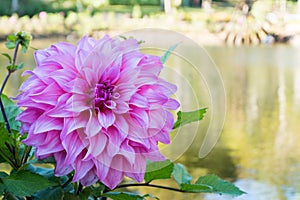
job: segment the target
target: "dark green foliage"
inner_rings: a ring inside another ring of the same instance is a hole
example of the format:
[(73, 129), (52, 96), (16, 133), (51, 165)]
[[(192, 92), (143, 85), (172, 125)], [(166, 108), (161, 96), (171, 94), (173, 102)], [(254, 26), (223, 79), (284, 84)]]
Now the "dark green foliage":
[(51, 188), (47, 188), (43, 190), (41, 190), (34, 194), (34, 199), (37, 200), (52, 200), (56, 199), (59, 200), (63, 198), (64, 194), (64, 192), (62, 188), (60, 187), (53, 187)]
[[(31, 17), (43, 11), (47, 12), (52, 13), (64, 12), (65, 14), (70, 11), (76, 11), (76, 1), (69, 0), (67, 4), (66, 2), (67, 7), (62, 4), (64, 2), (59, 2), (62, 6), (54, 6), (54, 4), (58, 2), (57, 1), (51, 0), (53, 1), (39, 0), (18, 0), (19, 4), (18, 9), (16, 12), (19, 16), (23, 16), (27, 15), (27, 16)], [(0, 16), (7, 15), (9, 16), (13, 14), (11, 8), (11, 0), (1, 0), (0, 7)]]
[(103, 195), (104, 197), (108, 197), (114, 200), (143, 200), (144, 198), (145, 197), (134, 193), (126, 192), (108, 192)]
[(46, 188), (55, 185), (55, 183), (51, 182), (44, 177), (40, 175), (31, 173), (32, 172), (26, 171), (20, 171), (18, 172), (10, 175), (6, 177), (2, 178), (2, 180), (5, 186), (5, 189), (16, 196), (21, 196), (19, 197), (26, 196), (30, 196), (34, 194), (34, 193), (38, 191)]
[(109, 4), (112, 5), (137, 5), (135, 4), (144, 5), (154, 5), (159, 6), (160, 4), (160, 0), (109, 0)]

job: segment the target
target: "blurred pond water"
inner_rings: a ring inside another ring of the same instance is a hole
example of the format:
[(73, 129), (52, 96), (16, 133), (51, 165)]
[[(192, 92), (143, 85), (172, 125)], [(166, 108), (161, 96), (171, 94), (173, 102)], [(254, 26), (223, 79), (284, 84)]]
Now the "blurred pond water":
[[(198, 153), (209, 123), (209, 110), (206, 118), (202, 122), (189, 125), (176, 132), (170, 134), (173, 139), (179, 138), (168, 147), (162, 146), (164, 154), (176, 161), (184, 163), (194, 178), (207, 173), (214, 173), (234, 183), (249, 194), (234, 199), (256, 200), (260, 199), (285, 200), (291, 200), (300, 199), (300, 88), (300, 49), (290, 46), (264, 46), (248, 47), (210, 46), (205, 48), (219, 70), (225, 86), (226, 94), (226, 118), (221, 136), (215, 147), (206, 158), (199, 159)], [(189, 67), (187, 62), (172, 56), (167, 63), (167, 69), (161, 74), (178, 86), (177, 98), (181, 101), (183, 110), (192, 110), (198, 107), (210, 107), (210, 95), (203, 77), (195, 75), (195, 68)], [(208, 200), (217, 199), (231, 199), (230, 197), (215, 195), (183, 194), (148, 188), (141, 188), (140, 193), (150, 192), (163, 199), (174, 199), (179, 200), (198, 199)], [(11, 78), (6, 88), (5, 93), (10, 96), (15, 96), (19, 86), (24, 79), (20, 77), (20, 73), (15, 73)], [(26, 70), (35, 67), (32, 48), (25, 56), (20, 54), (19, 61), (24, 61)], [(49, 44), (65, 39), (49, 39), (47, 40), (36, 40), (31, 44), (36, 48), (47, 48)], [(4, 57), (0, 59), (0, 80), (4, 79), (6, 61)], [(170, 69), (176, 69), (178, 74), (168, 73)], [(208, 61), (203, 63), (209, 67), (215, 67)], [(2, 42), (0, 52), (6, 51)], [(172, 182), (166, 182), (170, 185), (177, 185)], [(166, 184), (165, 180), (156, 182)], [(207, 59), (208, 55), (204, 55), (203, 60)], [(181, 152), (176, 152), (179, 148)], [(196, 135), (192, 134), (196, 131)]]

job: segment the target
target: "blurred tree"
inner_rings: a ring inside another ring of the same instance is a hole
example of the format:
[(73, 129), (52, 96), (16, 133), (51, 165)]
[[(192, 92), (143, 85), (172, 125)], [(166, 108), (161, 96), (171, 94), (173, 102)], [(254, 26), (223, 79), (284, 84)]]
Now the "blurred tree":
[(12, 0), (11, 7), (11, 13), (14, 13), (18, 11), (19, 4), (18, 0)]

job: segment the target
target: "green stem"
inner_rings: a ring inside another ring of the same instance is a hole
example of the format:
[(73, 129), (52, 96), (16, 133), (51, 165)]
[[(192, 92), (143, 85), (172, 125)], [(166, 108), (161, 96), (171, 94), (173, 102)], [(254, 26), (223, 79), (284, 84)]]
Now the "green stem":
[(169, 190), (177, 192), (186, 193), (191, 193), (190, 191), (186, 191), (176, 188), (169, 187), (160, 185), (145, 183), (134, 183), (130, 184), (124, 184), (118, 185), (115, 189), (127, 187), (137, 187), (141, 186), (148, 187), (158, 188), (162, 189)]
[(24, 152), (21, 159), (21, 165), (25, 164), (27, 161), (31, 151), (32, 147), (30, 146), (25, 146)]
[[(7, 117), (6, 113), (5, 112), (4, 106), (2, 101), (1, 96), (3, 92), (7, 82), (10, 76), (13, 71), (8, 71), (8, 73), (7, 73), (5, 78), (2, 84), (0, 91), (0, 104), (1, 110), (4, 120), (8, 133), (12, 134), (11, 130)], [(18, 40), (16, 43), (16, 47), (15, 48), (13, 57), (11, 65), (14, 66), (16, 61), (18, 51), (19, 47), (19, 45), (21, 41)]]
[(79, 195), (83, 188), (83, 185), (79, 182), (78, 188), (76, 194)]
[(72, 181), (73, 177), (73, 175), (70, 177), (69, 178), (62, 186), (62, 188), (64, 188), (68, 186)]
[(17, 56), (19, 45), (21, 41), (19, 40), (17, 40), (16, 44), (16, 48), (15, 48), (12, 62), (12, 65), (15, 66), (15, 64)]
[(11, 131), (10, 126), (8, 121), (7, 116), (5, 112), (5, 109), (2, 101), (1, 94), (0, 92), (0, 104), (1, 110), (3, 117), (6, 128), (9, 134), (10, 133), (11, 135)]
[[(17, 146), (17, 138), (15, 137), (13, 137), (15, 146), (10, 145), (9, 143), (5, 143), (8, 149), (14, 156), (14, 160), (13, 160), (8, 156), (7, 156), (5, 152), (1, 152), (1, 155), (6, 158), (6, 159), (14, 169), (18, 169), (20, 165), (18, 156), (19, 150)], [(7, 83), (10, 76), (13, 71), (14, 70), (8, 70), (8, 72), (2, 84), (0, 91), (0, 106), (6, 128), (9, 134), (12, 134), (11, 128), (9, 124), (9, 123), (5, 110), (1, 96)], [(21, 41), (19, 39), (16, 43), (16, 46), (14, 50), (14, 53), (12, 61), (10, 64), (13, 66), (15, 66), (15, 64), (19, 47), (19, 45)]]

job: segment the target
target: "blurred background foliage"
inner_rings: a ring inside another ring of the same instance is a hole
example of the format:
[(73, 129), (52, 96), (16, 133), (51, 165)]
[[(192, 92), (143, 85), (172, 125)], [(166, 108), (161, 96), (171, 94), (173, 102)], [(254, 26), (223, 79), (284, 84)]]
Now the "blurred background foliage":
[[(22, 16), (26, 15), (30, 17), (34, 16), (42, 11), (49, 13), (57, 13), (61, 12), (65, 14), (71, 11), (77, 11), (77, 12), (88, 9), (93, 12), (101, 12), (109, 10), (123, 13), (126, 12), (131, 11), (133, 6), (136, 5), (142, 6), (146, 15), (152, 12), (158, 12), (162, 11), (164, 2), (170, 2), (171, 6), (180, 7), (202, 7), (205, 0), (5, 0), (1, 0), (0, 7), (0, 16), (10, 16), (15, 13), (19, 16)], [(217, 5), (221, 7), (236, 6), (237, 3), (246, 2), (254, 2), (257, 0), (207, 0), (205, 1), (212, 4)], [(284, 3), (289, 2), (297, 2), (297, 0), (268, 0), (274, 2), (280, 2)]]

